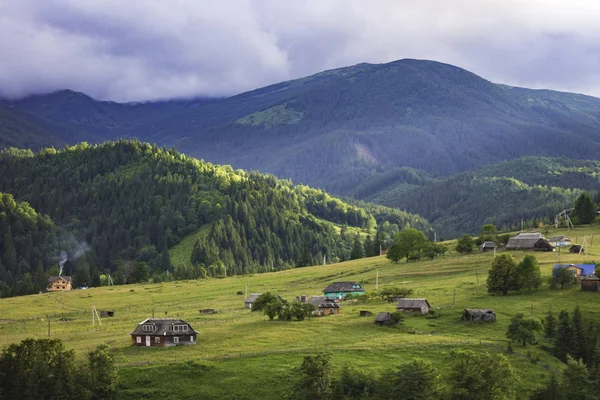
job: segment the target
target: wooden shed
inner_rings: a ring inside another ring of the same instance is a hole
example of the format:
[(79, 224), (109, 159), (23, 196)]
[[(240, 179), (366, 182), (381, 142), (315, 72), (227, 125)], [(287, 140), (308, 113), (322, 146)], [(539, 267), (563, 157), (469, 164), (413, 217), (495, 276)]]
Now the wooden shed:
[(398, 311), (411, 312), (415, 313), (424, 314), (428, 313), (431, 307), (427, 300), (424, 298), (405, 298), (399, 300), (396, 307)]
[(482, 322), (496, 322), (496, 315), (494, 311), (489, 309), (464, 309), (461, 319), (465, 321)]
[(483, 252), (493, 252), (496, 248), (497, 247), (495, 243), (492, 241), (484, 241), (480, 247), (480, 251)]
[(377, 325), (387, 325), (391, 323), (392, 321), (391, 314), (388, 312), (382, 312), (378, 313), (373, 322)]
[(579, 253), (584, 251), (586, 250), (582, 249), (582, 246), (578, 244), (574, 244), (569, 248), (569, 252), (572, 253)]
[(250, 309), (251, 309), (256, 299), (262, 295), (262, 293), (253, 293), (249, 295), (248, 295), (246, 299), (245, 300), (245, 308)]
[(372, 312), (366, 310), (363, 310), (359, 311), (359, 316), (361, 317), (365, 317), (372, 316)]

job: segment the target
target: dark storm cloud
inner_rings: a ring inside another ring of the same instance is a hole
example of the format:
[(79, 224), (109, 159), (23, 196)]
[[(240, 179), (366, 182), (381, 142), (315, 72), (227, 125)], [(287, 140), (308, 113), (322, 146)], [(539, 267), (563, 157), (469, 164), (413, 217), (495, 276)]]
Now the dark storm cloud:
[(595, 1), (517, 0), (438, 0), (426, 1), (299, 0), (293, 2), (274, 0), (197, 1), (193, 0), (152, 1), (132, 0), (0, 0), (0, 92), (12, 96), (67, 88), (85, 92), (97, 98), (121, 101), (133, 101), (204, 95), (227, 95), (332, 68), (364, 62), (386, 62), (407, 57), (438, 60), (458, 65), (496, 82), (532, 87), (542, 87), (600, 95), (600, 7)]

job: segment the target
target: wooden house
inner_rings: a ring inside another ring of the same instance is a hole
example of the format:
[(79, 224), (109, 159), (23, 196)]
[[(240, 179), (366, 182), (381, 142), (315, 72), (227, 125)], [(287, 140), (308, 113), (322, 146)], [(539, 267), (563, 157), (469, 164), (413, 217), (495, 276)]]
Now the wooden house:
[(251, 309), (254, 303), (258, 297), (262, 295), (262, 293), (253, 293), (249, 295), (248, 296), (245, 300), (245, 308), (250, 309)]
[(493, 252), (496, 248), (497, 247), (495, 243), (491, 241), (484, 241), (480, 247), (480, 251), (483, 252)]
[(600, 278), (598, 277), (594, 274), (592, 274), (581, 278), (581, 290), (583, 291), (596, 292), (600, 292)]
[(323, 290), (325, 296), (332, 299), (342, 299), (347, 296), (352, 296), (360, 294), (364, 294), (364, 290), (361, 285), (355, 282), (336, 282), (331, 284)]
[(52, 276), (47, 279), (49, 283), (47, 287), (47, 291), (65, 291), (72, 290), (72, 286), (71, 282), (72, 280), (70, 276)]
[(379, 313), (378, 313), (374, 320), (374, 324), (382, 326), (391, 324), (392, 322), (391, 314), (388, 312), (381, 312)]
[(544, 238), (542, 234), (538, 232), (539, 233), (521, 233), (515, 236), (510, 238), (506, 246), (506, 249), (511, 250), (529, 250), (548, 251), (552, 251), (554, 247), (549, 241)]
[(329, 298), (325, 296), (313, 296), (307, 300), (307, 303), (312, 304), (316, 307), (314, 314), (319, 316), (339, 314), (340, 310), (339, 306), (334, 299)]
[(396, 306), (397, 310), (400, 311), (424, 314), (428, 313), (431, 308), (430, 304), (428, 302), (425, 298), (405, 298), (399, 300)]
[(565, 268), (573, 273), (577, 283), (581, 283), (583, 278), (594, 274), (596, 266), (595, 264), (564, 264), (560, 265), (555, 263), (554, 270), (561, 268)]
[(136, 346), (159, 347), (164, 347), (186, 345), (195, 345), (197, 342), (197, 333), (185, 320), (161, 318), (159, 319), (147, 319), (139, 323), (137, 327), (130, 334), (132, 337), (132, 345)]
[(548, 239), (549, 243), (556, 247), (565, 247), (570, 246), (571, 242), (569, 238), (563, 235), (555, 235)]
[(465, 321), (484, 322), (496, 322), (496, 315), (494, 311), (489, 309), (464, 309), (461, 319)]

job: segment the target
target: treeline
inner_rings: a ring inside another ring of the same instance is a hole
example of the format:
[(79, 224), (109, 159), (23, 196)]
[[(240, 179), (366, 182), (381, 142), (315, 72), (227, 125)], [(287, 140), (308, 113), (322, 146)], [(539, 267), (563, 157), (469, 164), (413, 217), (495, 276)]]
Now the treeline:
[[(257, 173), (250, 173), (189, 158), (171, 149), (163, 149), (136, 141), (119, 141), (93, 146), (84, 143), (59, 150), (48, 148), (36, 154), (28, 150), (8, 149), (0, 152), (0, 191), (7, 191), (20, 201), (26, 201), (37, 211), (47, 215), (55, 224), (71, 234), (76, 242), (88, 246), (75, 262), (73, 246), (55, 241), (42, 256), (22, 256), (31, 270), (41, 264), (45, 272), (57, 263), (61, 249), (70, 252), (63, 274), (77, 276), (76, 284), (98, 282), (101, 274), (118, 272), (117, 280), (130, 282), (150, 276), (176, 272), (168, 259), (168, 249), (190, 234), (208, 225), (211, 229), (194, 257), (193, 264), (204, 267), (216, 276), (278, 270), (295, 266), (305, 248), (311, 257), (309, 265), (321, 263), (324, 257), (331, 262), (348, 259), (352, 248), (352, 239), (339, 234), (328, 220), (359, 228), (372, 228), (376, 222), (372, 214), (358, 206), (349, 205), (322, 192)], [(6, 268), (17, 282), (29, 268), (17, 269), (19, 262), (11, 259)], [(37, 242), (33, 249), (42, 251)], [(183, 270), (182, 279), (188, 275)]]

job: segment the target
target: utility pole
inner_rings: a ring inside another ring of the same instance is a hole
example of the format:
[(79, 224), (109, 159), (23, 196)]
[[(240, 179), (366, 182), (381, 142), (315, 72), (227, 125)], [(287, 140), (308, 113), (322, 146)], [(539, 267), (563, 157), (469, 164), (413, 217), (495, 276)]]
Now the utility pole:
[(435, 231), (434, 232), (434, 243), (437, 242), (437, 235)]

